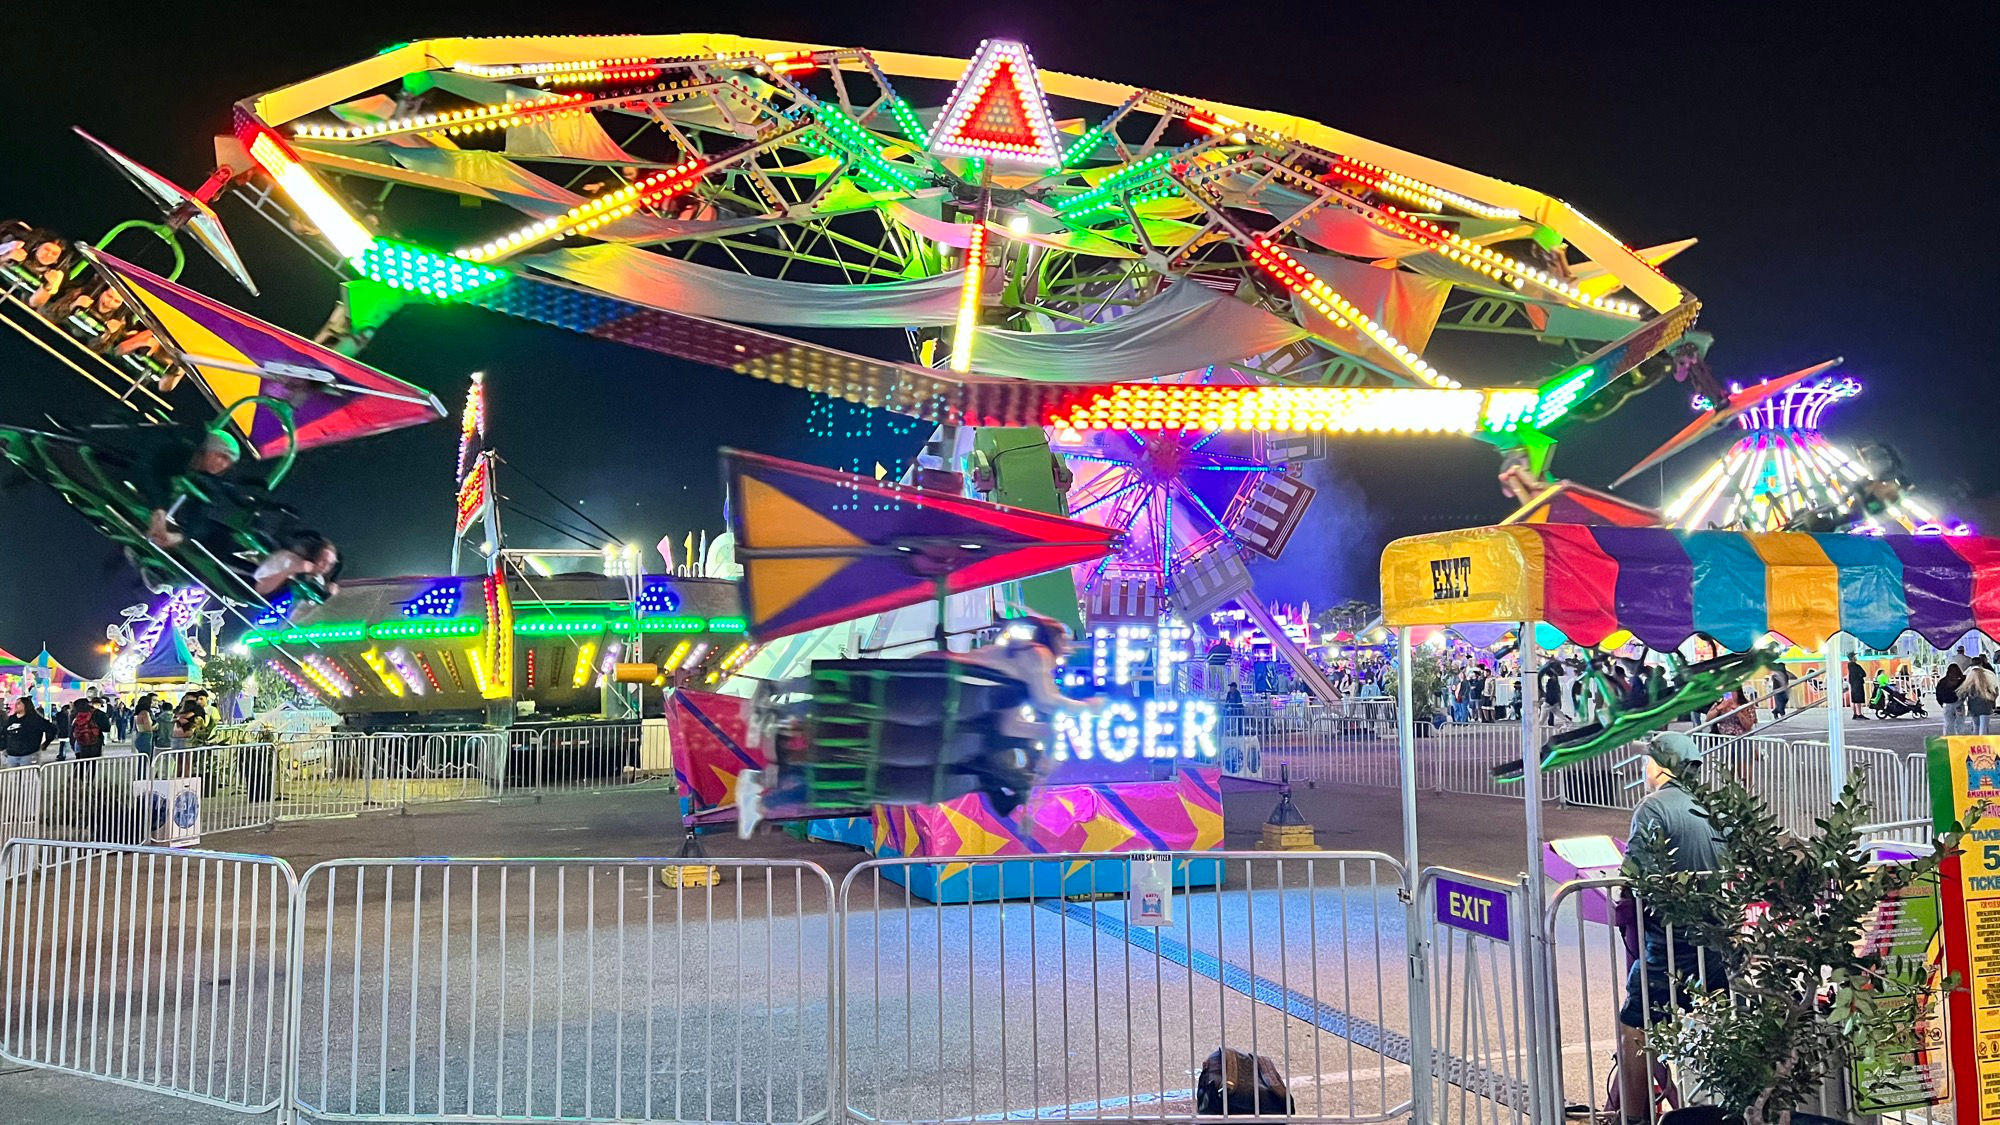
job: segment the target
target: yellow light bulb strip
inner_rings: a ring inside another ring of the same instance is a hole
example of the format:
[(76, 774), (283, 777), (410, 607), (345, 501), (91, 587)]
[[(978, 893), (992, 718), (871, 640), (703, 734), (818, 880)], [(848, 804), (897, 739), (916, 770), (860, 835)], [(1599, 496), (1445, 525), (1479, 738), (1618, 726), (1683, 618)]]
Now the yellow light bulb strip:
[(949, 369), (965, 374), (971, 370), (974, 335), (982, 299), (981, 287), (985, 263), (985, 247), (986, 229), (983, 223), (974, 223), (969, 230), (970, 240), (966, 248), (960, 297)]
[(311, 140), (362, 141), (408, 133), (436, 133), (459, 135), (502, 128), (555, 117), (576, 116), (589, 112), (600, 100), (583, 93), (558, 94), (463, 109), (421, 114), (353, 126), (304, 123), (295, 128), (294, 137)]
[(1363, 184), (1383, 194), (1401, 198), (1435, 212), (1444, 210), (1447, 206), (1478, 217), (1498, 220), (1519, 219), (1519, 213), (1512, 209), (1492, 206), (1400, 173), (1391, 171), (1371, 163), (1344, 156), (1333, 158), (1331, 174)]
[(573, 690), (580, 690), (585, 687), (593, 671), (592, 660), (596, 651), (596, 642), (585, 641), (578, 649), (571, 685)]
[(572, 234), (583, 234), (636, 213), (640, 207), (659, 203), (685, 191), (702, 178), (712, 166), (696, 157), (571, 208), (561, 214), (542, 219), (486, 243), (461, 248), (455, 253), (458, 257), (477, 262), (490, 261), (551, 238)]
[(1044, 424), (1076, 430), (1219, 430), (1257, 432), (1375, 432), (1476, 433), (1491, 393), (1473, 389), (1323, 387), (1133, 383), (1116, 385), (1052, 409)]
[(1597, 297), (1551, 273), (1479, 244), (1435, 223), (1387, 206), (1381, 206), (1376, 209), (1390, 221), (1385, 224), (1397, 233), (1427, 245), (1442, 256), (1519, 289), (1529, 282), (1570, 302), (1604, 313), (1636, 319), (1641, 313), (1641, 305), (1632, 301)]
[(1311, 307), (1330, 319), (1339, 327), (1356, 329), (1390, 356), (1409, 373), (1430, 386), (1445, 389), (1457, 389), (1461, 384), (1441, 374), (1418, 354), (1284, 250), (1263, 236), (1255, 236), (1248, 245), (1252, 260)]

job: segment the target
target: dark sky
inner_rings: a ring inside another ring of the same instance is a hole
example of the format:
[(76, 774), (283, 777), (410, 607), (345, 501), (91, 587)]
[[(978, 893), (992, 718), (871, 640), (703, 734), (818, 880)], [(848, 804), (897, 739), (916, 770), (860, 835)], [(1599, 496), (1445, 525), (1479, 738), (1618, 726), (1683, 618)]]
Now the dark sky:
[[(5, 21), (10, 58), (37, 67), (35, 81), (9, 80), (0, 155), (0, 211), (88, 237), (142, 211), (138, 196), (67, 133), (76, 123), (190, 187), (204, 179), (231, 102), (425, 35), (707, 30), (962, 55), (988, 34), (1026, 39), (1041, 66), (1298, 114), (1567, 198), (1634, 246), (1697, 235), (1702, 243), (1667, 268), (1705, 301), (1701, 326), (1718, 337), (1709, 359), (1724, 377), (1749, 381), (1839, 354), (1869, 391), (1828, 415), (1836, 439), (1889, 441), (1902, 451), (1921, 487), (1959, 511), (1976, 512), (1994, 489), (2000, 393), (1992, 379), (1992, 317), (2000, 286), (1983, 230), (1994, 204), (1992, 18), (1969, 6), (1529, 5), (991, 3), (523, 4), (425, 4), (208, 4), (124, 9), (35, 5)], [(811, 447), (802, 394), (469, 309), (408, 313), (386, 329), (364, 358), (457, 402), (469, 370), (490, 372), (496, 442), (512, 460), (618, 533), (645, 542), (719, 521), (714, 449), (726, 443), (838, 463), (852, 451)], [(1322, 500), (1271, 591), (1320, 603), (1373, 593), (1372, 559), (1385, 538), (1502, 516), (1491, 449), (1466, 439), (1365, 440), (1348, 443), (1315, 474)], [(454, 433), (443, 424), (302, 458), (289, 493), (349, 550), (350, 574), (415, 573), (443, 567)], [(108, 547), (50, 495), (34, 487), (0, 495), (0, 647), (31, 652), (44, 642), (91, 673), (103, 625), (140, 592)], [(238, 206), (223, 213), (267, 295), (246, 308), (300, 331), (317, 326), (333, 296), (330, 278)], [(1557, 468), (1600, 484), (1686, 422), (1685, 398), (1662, 390), (1597, 425), (1567, 430)], [(0, 420), (21, 423), (94, 406), (91, 391), (11, 335), (0, 341)], [(187, 279), (226, 300), (246, 298), (205, 262), (192, 262)], [(516, 520), (523, 545), (574, 545)], [(1668, 487), (1697, 469), (1694, 456), (1668, 467)]]

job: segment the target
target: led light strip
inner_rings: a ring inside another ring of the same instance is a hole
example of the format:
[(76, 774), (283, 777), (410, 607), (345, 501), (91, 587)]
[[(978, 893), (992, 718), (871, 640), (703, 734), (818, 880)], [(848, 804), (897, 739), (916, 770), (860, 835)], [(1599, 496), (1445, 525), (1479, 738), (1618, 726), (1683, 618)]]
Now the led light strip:
[(293, 672), (278, 660), (272, 659), (265, 662), (267, 668), (274, 672), (297, 689), (306, 694), (315, 698), (320, 698), (321, 694), (313, 685)]
[[(910, 168), (887, 159), (867, 129), (835, 107), (814, 100), (805, 108), (819, 128), (800, 134), (805, 146), (827, 157), (850, 156), (854, 161), (856, 174), (867, 179), (880, 190), (918, 191), (928, 184)], [(814, 132), (824, 132), (832, 148), (819, 143)]]
[[(425, 680), (411, 667), (408, 653), (399, 647), (392, 649), (386, 654), (390, 664), (415, 695), (427, 694)], [(428, 676), (428, 668), (424, 674)], [(432, 684), (436, 683), (432, 677)]]
[(277, 183), (294, 205), (302, 211), (343, 257), (356, 258), (366, 253), (373, 244), (374, 236), (340, 204), (339, 200), (331, 194), (274, 134), (256, 127), (247, 147), (251, 155)]
[(452, 68), (455, 72), (481, 78), (510, 78), (573, 74), (608, 68), (645, 65), (654, 65), (656, 61), (646, 57), (630, 57), (517, 64), (495, 64), (457, 63)]
[(1351, 433), (1380, 432), (1475, 433), (1494, 410), (1518, 410), (1521, 391), (1446, 390), (1418, 388), (1226, 385), (1124, 383), (1053, 408), (1043, 422), (1048, 425), (1073, 430), (1218, 430), (1260, 432), (1326, 431)]
[(657, 63), (647, 62), (609, 63), (583, 70), (535, 75), (536, 84), (544, 87), (581, 85), (599, 83), (637, 82), (657, 80), (665, 71), (665, 67)]
[(345, 698), (354, 695), (357, 689), (340, 668), (322, 655), (312, 653), (299, 662), (301, 671), (327, 692)]
[(982, 278), (985, 264), (984, 252), (986, 233), (984, 223), (975, 223), (970, 228), (964, 260), (960, 299), (949, 369), (964, 374), (971, 370), (974, 334), (981, 303)]
[(1063, 200), (1055, 208), (1058, 216), (1071, 221), (1083, 221), (1084, 217), (1099, 212), (1117, 211), (1120, 196), (1141, 186), (1143, 182), (1167, 170), (1170, 163), (1176, 159), (1186, 159), (1197, 145), (1159, 152), (1108, 174), (1094, 187)]
[(400, 698), (406, 693), (406, 686), (400, 678), (392, 673), (388, 663), (377, 649), (371, 647), (361, 654), (364, 662), (393, 697)]
[(579, 648), (571, 683), (572, 690), (579, 690), (585, 687), (592, 671), (591, 660), (596, 650), (595, 642), (584, 642)]
[(906, 139), (920, 146), (927, 143), (928, 135), (914, 111), (907, 101), (899, 96), (893, 96), (888, 99), (888, 109)]
[(1447, 205), (1478, 217), (1499, 220), (1520, 219), (1519, 212), (1512, 209), (1492, 206), (1400, 173), (1391, 171), (1371, 163), (1344, 156), (1336, 156), (1331, 160), (1332, 168), (1330, 174), (1363, 184), (1381, 193), (1405, 199), (1433, 211), (1442, 211)]
[(1419, 379), (1433, 387), (1454, 390), (1462, 385), (1442, 375), (1424, 359), (1282, 249), (1263, 236), (1255, 236), (1249, 247), (1252, 259), (1282, 284), (1341, 327), (1355, 327)]
[(708, 162), (692, 157), (681, 163), (562, 213), (539, 221), (481, 245), (461, 248), (456, 256), (474, 262), (484, 262), (559, 235), (587, 232), (635, 213), (641, 206), (657, 204), (687, 190), (702, 177), (710, 166)]
[(1434, 251), (1454, 261), (1518, 288), (1529, 281), (1576, 304), (1606, 313), (1637, 319), (1642, 307), (1636, 302), (1596, 297), (1548, 272), (1469, 240), (1439, 225), (1382, 204), (1376, 210), (1391, 220), (1389, 224), (1407, 237), (1431, 246)]
[(534, 118), (556, 116), (575, 116), (588, 112), (588, 106), (597, 99), (588, 94), (550, 94), (531, 100), (519, 100), (457, 110), (422, 114), (353, 126), (339, 126), (303, 123), (294, 130), (294, 136), (302, 139), (347, 141), (372, 139), (404, 133), (443, 133), (454, 136), (523, 124)]

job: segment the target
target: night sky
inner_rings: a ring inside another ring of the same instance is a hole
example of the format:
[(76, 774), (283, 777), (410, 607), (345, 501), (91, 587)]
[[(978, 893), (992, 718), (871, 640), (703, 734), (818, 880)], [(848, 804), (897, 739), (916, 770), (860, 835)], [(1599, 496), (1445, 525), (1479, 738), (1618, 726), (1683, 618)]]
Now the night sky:
[[(93, 9), (38, 6), (9, 16), (0, 213), (92, 238), (123, 218), (149, 217), (140, 198), (67, 131), (75, 123), (189, 187), (203, 180), (232, 102), (421, 36), (708, 30), (964, 56), (986, 35), (1025, 39), (1042, 67), (1298, 114), (1567, 198), (1633, 246), (1700, 237), (1666, 272), (1701, 296), (1717, 373), (1744, 382), (1841, 355), (1868, 392), (1828, 413), (1834, 438), (1896, 445), (1923, 491), (1946, 508), (1999, 529), (1991, 320), (2000, 286), (1982, 230), (1994, 199), (1992, 16), (1925, 5), (1775, 7), (1743, 5), (1482, 5), (997, 3), (517, 4), (242, 4), (158, 5), (86, 27)], [(721, 523), (714, 449), (723, 443), (839, 464), (895, 445), (833, 450), (806, 440), (804, 394), (461, 307), (403, 313), (362, 357), (457, 404), (469, 371), (489, 372), (494, 441), (511, 461), (617, 534), (644, 543)], [(1351, 440), (1312, 473), (1322, 495), (1283, 569), (1261, 580), (1270, 594), (1320, 603), (1374, 595), (1373, 560), (1386, 538), (1504, 516), (1491, 448), (1467, 439)], [(437, 572), (447, 557), (454, 426), (441, 424), (303, 457), (287, 493), (346, 548), (350, 575)], [(104, 624), (142, 592), (110, 547), (49, 493), (32, 486), (0, 494), (0, 647), (30, 655), (46, 640), (59, 658), (95, 675)], [(221, 210), (266, 297), (252, 301), (193, 249), (185, 281), (295, 330), (311, 332), (332, 302), (333, 279), (233, 201)], [(1635, 401), (1601, 424), (1564, 430), (1558, 473), (1601, 485), (1686, 422), (1685, 396), (1665, 389)], [(97, 409), (103, 398), (9, 332), (0, 342), (0, 420), (20, 424)], [(577, 545), (520, 518), (508, 528), (517, 546)], [(559, 516), (555, 503), (521, 481), (509, 490), (532, 511)], [(1668, 491), (1700, 468), (1699, 452), (1667, 466)], [(1630, 489), (1654, 502), (1657, 480)]]

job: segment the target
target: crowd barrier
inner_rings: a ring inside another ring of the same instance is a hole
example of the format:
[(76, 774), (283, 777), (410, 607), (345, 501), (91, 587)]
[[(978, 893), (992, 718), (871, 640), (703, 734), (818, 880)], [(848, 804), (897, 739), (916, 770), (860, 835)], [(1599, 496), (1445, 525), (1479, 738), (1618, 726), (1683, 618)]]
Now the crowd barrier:
[[(504, 731), (297, 734), (262, 742), (233, 742), (0, 769), (0, 843), (24, 837), (125, 844), (170, 843), (180, 834), (209, 834), (291, 821), (399, 810), (431, 803), (530, 795), (556, 791), (673, 783), (662, 735), (638, 723), (561, 724)], [(189, 789), (199, 797), (192, 807), (176, 798)]]
[[(1218, 727), (1225, 766), (1269, 780), (1393, 789), (1402, 782), (1393, 705), (1387, 701), (1346, 700), (1333, 704), (1305, 704), (1267, 714), (1224, 718)], [(1712, 770), (1726, 769), (1775, 808), (1783, 825), (1794, 833), (1808, 832), (1830, 803), (1829, 745), (1823, 741), (1697, 732), (1690, 736), (1704, 749)], [(1418, 725), (1415, 748), (1420, 791), (1519, 798), (1521, 785), (1494, 781), (1492, 767), (1521, 757), (1519, 723), (1508, 721)], [(1569, 806), (1631, 810), (1644, 795), (1644, 758), (1635, 751), (1618, 751), (1559, 770), (1545, 781), (1545, 793)], [(1847, 754), (1850, 771), (1865, 771), (1864, 795), (1872, 802), (1877, 820), (1921, 818), (1930, 812), (1924, 756), (1849, 744)]]
[[(1149, 865), (1165, 916), (1145, 917), (1144, 892), (1077, 895), (1029, 884), (1006, 903), (955, 905), (923, 901), (907, 889), (929, 860), (876, 860), (857, 867), (841, 884), (844, 941), (842, 1051), (848, 1116), (857, 1121), (908, 1123), (1064, 1118), (1188, 1119), (1196, 1113), (1193, 1077), (1215, 1051), (1236, 1050), (1268, 1058), (1289, 1084), (1296, 1109), (1280, 1116), (1295, 1122), (1376, 1122), (1405, 1111), (1410, 1083), (1403, 869), (1386, 854), (1292, 853), (1199, 853), (1124, 862)], [(1050, 856), (1039, 863), (1084, 864), (1096, 878), (1104, 856)], [(1024, 860), (966, 858), (970, 866), (1030, 870)]]
[(657, 873), (673, 860), (398, 860), (340, 860), (312, 867), (302, 877), (296, 933), (298, 1108), (317, 1120), (750, 1121), (799, 1124), (827, 1116), (833, 1089), (834, 888), (824, 870), (801, 862), (707, 859), (718, 880), (704, 887), (682, 878), (663, 888)]
[[(937, 1124), (969, 1120), (1183, 1119), (1194, 1116), (1195, 1074), (1221, 1049), (1262, 1055), (1289, 1081), (1296, 1112), (1234, 1114), (1330, 1124), (1381, 1121), (1407, 1112), (1412, 1088), (1407, 878), (1394, 859), (1377, 853), (1295, 852), (973, 859), (1028, 889), (1006, 902), (947, 905), (918, 900), (906, 889), (928, 860), (863, 863), (839, 884), (810, 862), (718, 859), (375, 859), (323, 862), (297, 877), (278, 859), (204, 851), (15, 840), (0, 857), (19, 876), (0, 885), (0, 1058), (289, 1120), (620, 1121)], [(1461, 957), (1450, 933), (1437, 931), (1439, 976), (1453, 991), (1428, 1009), (1509, 1013), (1519, 990), (1499, 956)], [(1494, 1039), (1457, 1019), (1437, 1042), (1443, 1089), (1476, 1102), (1519, 1083), (1492, 1084)], [(1066, 896), (1036, 887), (1036, 871), (1086, 861), (1129, 894)]]
[(285, 862), (266, 856), (144, 847), (15, 840), (0, 851), (0, 870), (19, 877), (0, 879), (0, 1055), (15, 1062), (172, 1095), (248, 1114), (283, 1106), (290, 1063), (286, 1032), (294, 877)]

